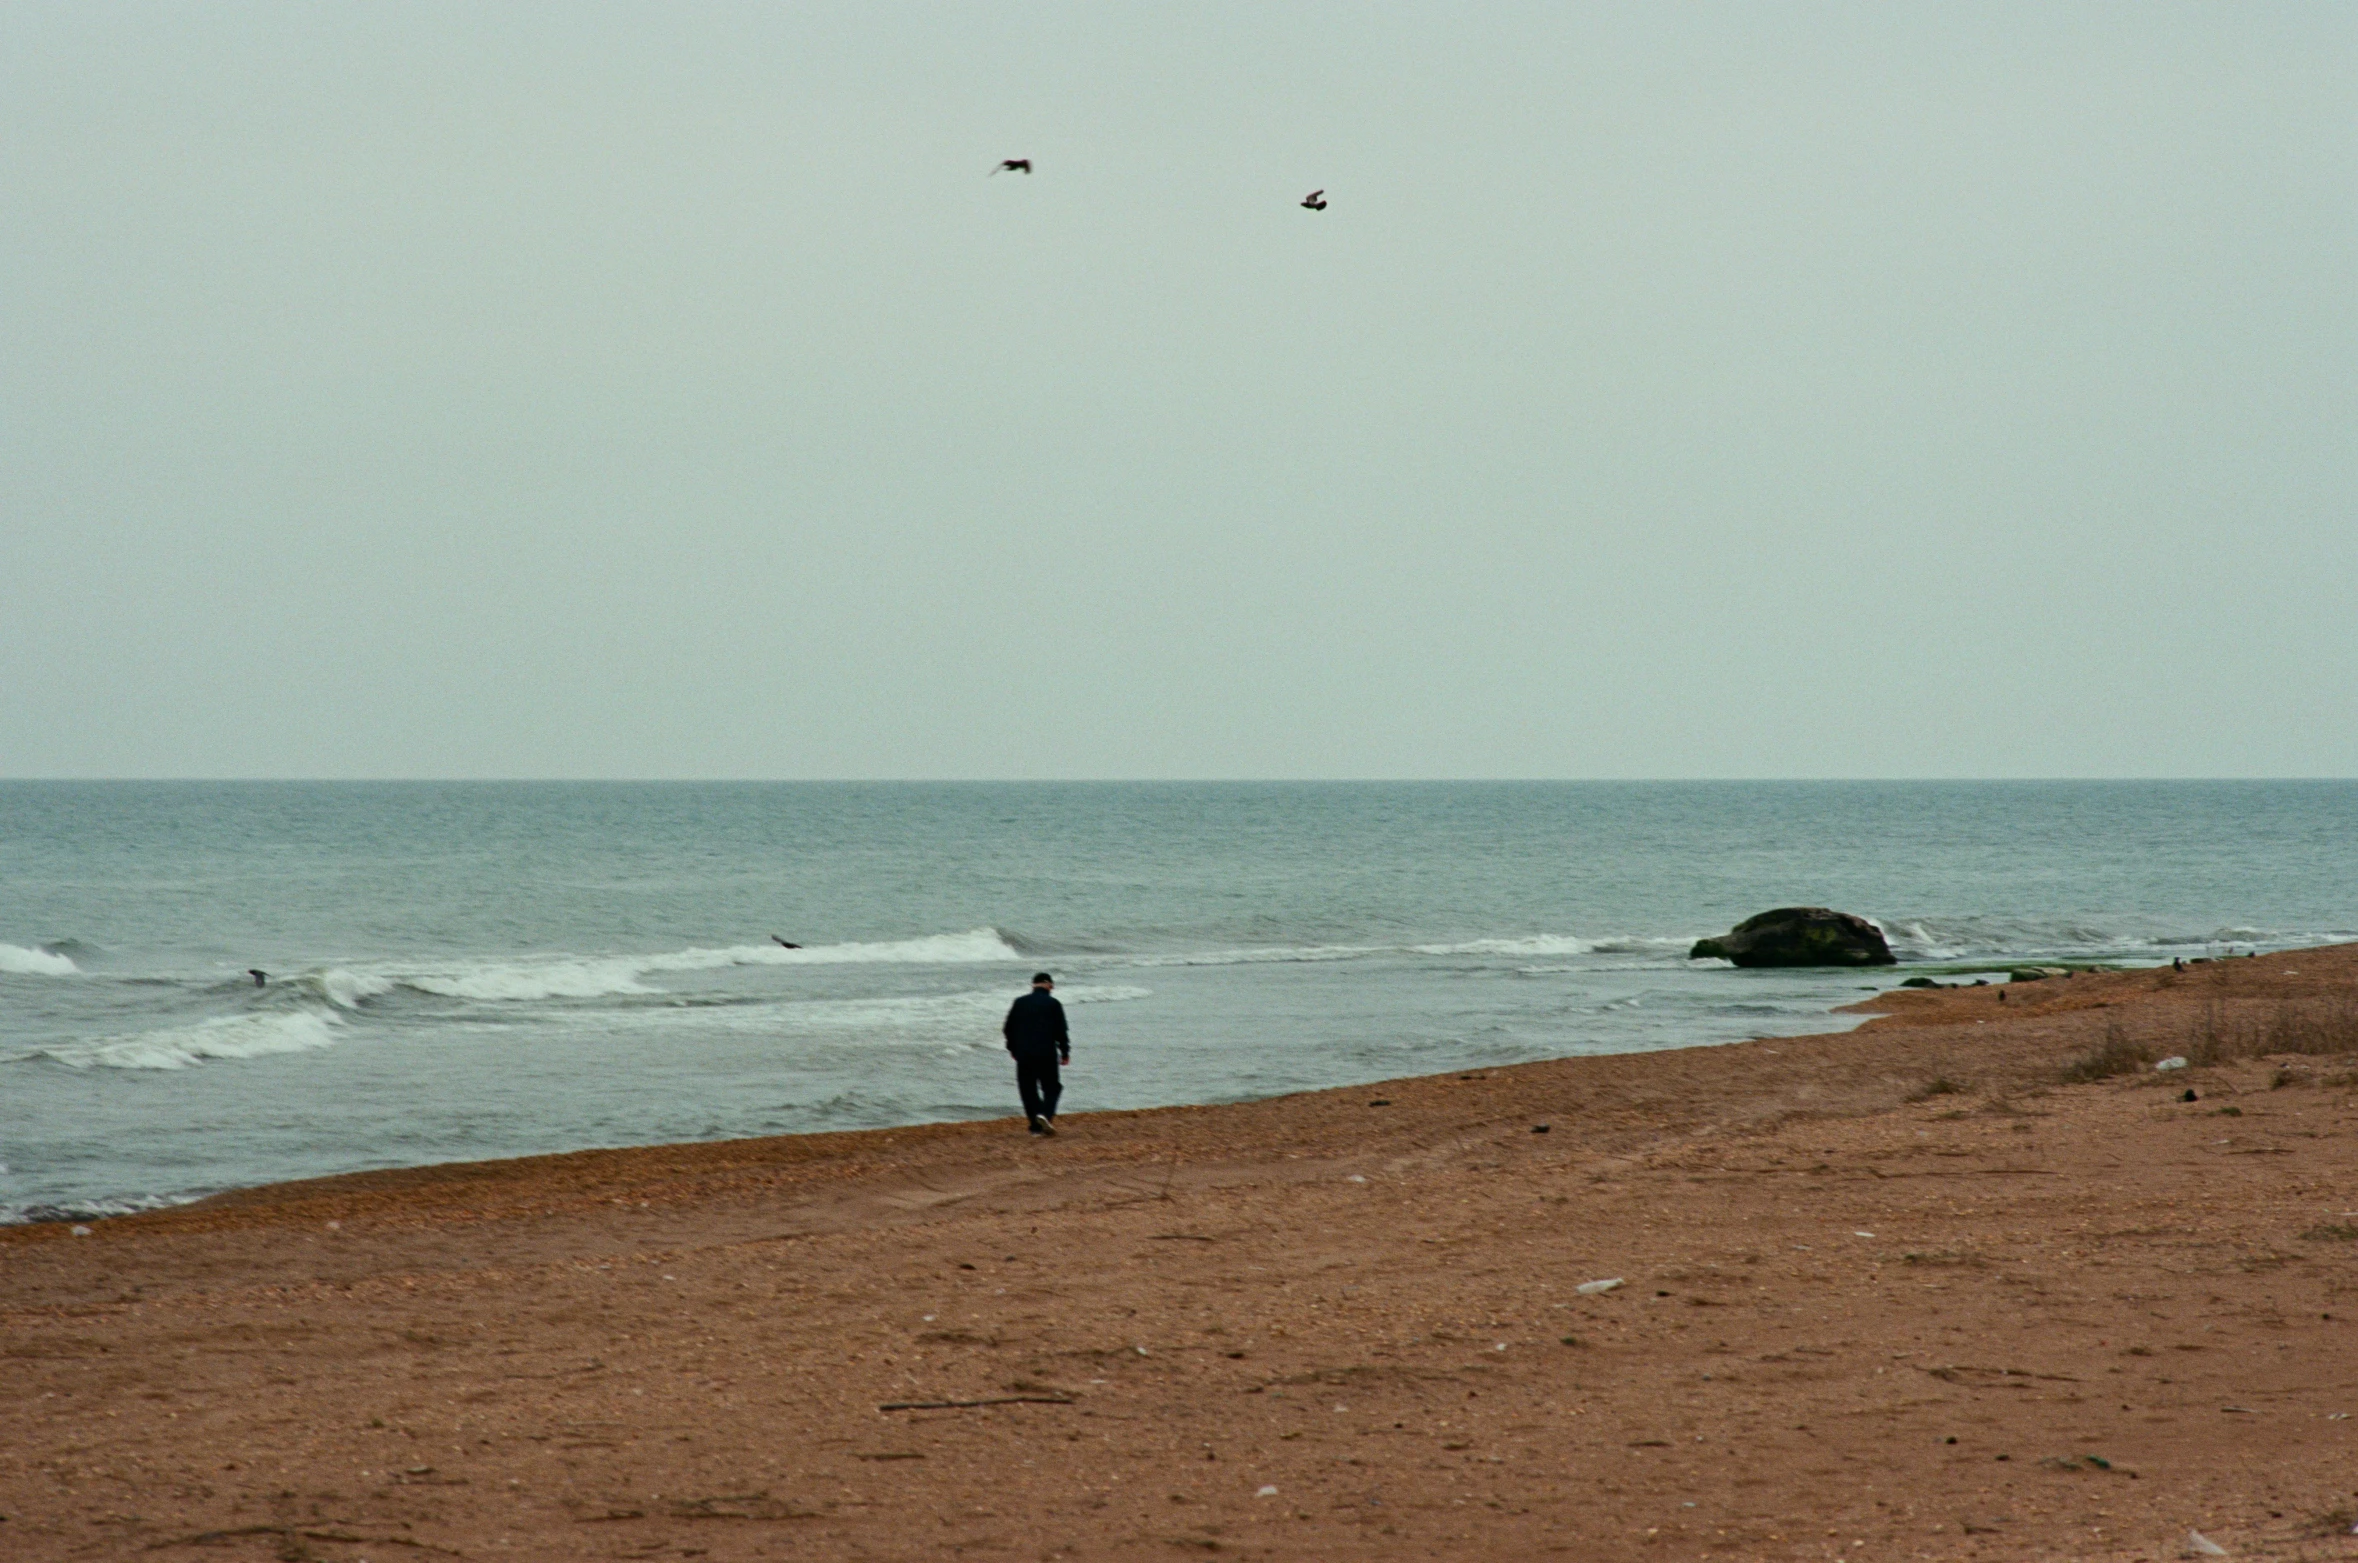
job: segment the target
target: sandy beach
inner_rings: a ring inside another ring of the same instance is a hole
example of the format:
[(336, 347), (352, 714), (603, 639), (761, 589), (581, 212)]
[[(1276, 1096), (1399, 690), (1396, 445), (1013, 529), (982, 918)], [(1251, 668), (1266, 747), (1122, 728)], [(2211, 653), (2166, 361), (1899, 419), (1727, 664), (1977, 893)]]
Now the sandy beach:
[(2358, 1556), (2358, 945), (2168, 968), (1879, 996), (1870, 1023), (1844, 1034), (1486, 1070), (1230, 1106), (1091, 1115), (1086, 1042), (1060, 1137), (1034, 1141), (1017, 1120), (615, 1151), (360, 1175), (251, 1190), (136, 1218), (0, 1229), (0, 1555), (10, 1559), (841, 1558), (997, 1557), (2180, 1558), (2199, 1533), (2234, 1557)]

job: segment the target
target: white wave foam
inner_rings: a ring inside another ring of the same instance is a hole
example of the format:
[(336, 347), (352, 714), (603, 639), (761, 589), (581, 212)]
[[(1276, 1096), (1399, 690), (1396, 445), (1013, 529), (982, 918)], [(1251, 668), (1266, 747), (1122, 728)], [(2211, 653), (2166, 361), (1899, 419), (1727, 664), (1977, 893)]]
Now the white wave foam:
[(331, 1012), (304, 1010), (223, 1017), (190, 1026), (131, 1035), (49, 1045), (38, 1052), (73, 1068), (182, 1069), (206, 1059), (241, 1059), (334, 1046), (334, 1029), (343, 1023)]
[(1202, 966), (1243, 964), (1346, 961), (1386, 955), (1465, 956), (1497, 956), (1517, 958), (1586, 956), (1599, 953), (1644, 954), (1671, 952), (1682, 954), (1694, 943), (1693, 937), (1617, 936), (1589, 939), (1568, 935), (1537, 935), (1398, 946), (1366, 946), (1344, 945), (1251, 948), (1140, 957), (1129, 963), (1140, 966)]
[(841, 944), (790, 949), (775, 944), (689, 949), (643, 955), (590, 958), (559, 956), (426, 969), (383, 968), (380, 975), (352, 977), (355, 982), (380, 984), (365, 992), (380, 992), (391, 983), (444, 997), (511, 1002), (650, 994), (662, 991), (640, 980), (651, 973), (710, 971), (732, 967), (858, 964), (944, 964), (1019, 963), (1027, 959), (991, 927), (962, 933), (927, 936), (908, 940)]
[(601, 961), (555, 961), (531, 964), (490, 965), (452, 974), (409, 973), (394, 979), (401, 986), (436, 995), (490, 1001), (529, 1001), (556, 998), (588, 998), (657, 992), (636, 980), (644, 968), (637, 961), (618, 959)]
[(1885, 928), (1887, 944), (1898, 954), (1907, 954), (1934, 960), (1954, 959), (1964, 954), (1963, 950), (1940, 939), (1919, 922), (1911, 922)]
[(1669, 952), (1684, 956), (1703, 935), (1690, 934), (1678, 936), (1620, 936), (1600, 938), (1592, 942), (1594, 952), (1616, 954), (1645, 954)]
[[(1154, 989), (1136, 986), (1109, 984), (1100, 986), (1086, 985), (1058, 985), (1055, 995), (1065, 1004), (1080, 1004), (1134, 1001), (1152, 996)], [(995, 999), (1011, 1001), (1011, 996), (1003, 992), (994, 994)]]
[[(980, 1026), (996, 1046), (997, 1024), (1016, 993), (1006, 989), (983, 989), (940, 995), (810, 1002), (774, 1008), (767, 1015), (737, 1017), (757, 1028), (783, 1023), (787, 1029), (831, 1029), (847, 1025), (889, 1029), (928, 1028), (947, 1024)], [(1151, 996), (1151, 988), (1111, 985), (1059, 985), (1056, 997), (1067, 1006), (1132, 1001)]]
[(44, 950), (23, 948), (12, 944), (0, 943), (0, 973), (23, 975), (77, 975), (81, 970), (69, 957)]
[(57, 1204), (0, 1204), (0, 1226), (100, 1219), (183, 1205), (205, 1197), (201, 1192), (169, 1195), (100, 1197)]
[(1410, 947), (1414, 953), (1434, 955), (1494, 955), (1532, 957), (1586, 955), (1598, 947), (1589, 941), (1569, 936), (1535, 936), (1524, 938), (1487, 938), (1451, 944), (1418, 945)]
[(1139, 957), (1128, 963), (1137, 966), (1205, 966), (1276, 963), (1348, 961), (1388, 953), (1386, 947), (1338, 946), (1268, 947)]
[(349, 1010), (356, 1009), (368, 998), (389, 992), (394, 984), (386, 979), (336, 968), (317, 974), (316, 985), (321, 995), (340, 1008)]
[[(999, 1021), (1018, 991), (994, 988), (937, 995), (804, 1002), (774, 1007), (737, 1018), (755, 1028), (778, 1023), (792, 1029), (821, 1029), (852, 1025), (886, 1028), (953, 1026), (974, 1026), (995, 1040)], [(1104, 985), (1058, 985), (1057, 998), (1067, 1006), (1132, 1001), (1149, 997), (1153, 990), (1143, 987), (1110, 984)]]
[(2312, 942), (2313, 936), (2237, 926), (2202, 932), (2173, 930), (2161, 925), (2109, 927), (2067, 918), (1979, 916), (1925, 917), (1879, 921), (1895, 954), (1926, 960), (1991, 959), (2041, 956), (2064, 958), (2144, 957), (2174, 949), (2215, 944), (2297, 945)]
[[(999, 1024), (1020, 988), (992, 987), (939, 994), (886, 997), (793, 1000), (709, 1007), (639, 1006), (581, 1018), (576, 1024), (593, 1025), (607, 1034), (657, 1038), (692, 1031), (872, 1041), (913, 1040), (979, 1048), (1000, 1046)], [(1152, 988), (1116, 984), (1060, 984), (1056, 995), (1067, 1006), (1135, 1001), (1152, 996)]]

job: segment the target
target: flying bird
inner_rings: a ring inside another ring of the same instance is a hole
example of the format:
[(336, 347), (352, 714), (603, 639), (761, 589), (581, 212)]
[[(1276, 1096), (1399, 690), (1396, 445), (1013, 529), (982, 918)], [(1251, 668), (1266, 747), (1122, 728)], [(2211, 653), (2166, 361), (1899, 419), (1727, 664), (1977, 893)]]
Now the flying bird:
[(1324, 199), (1324, 189), (1319, 189), (1312, 192), (1299, 203), (1304, 208), (1315, 211), (1322, 211), (1326, 209), (1329, 203)]
[(1032, 161), (1028, 158), (1012, 158), (1003, 160), (990, 172), (994, 175), (1003, 171), (1019, 172), (1028, 175), (1032, 173)]

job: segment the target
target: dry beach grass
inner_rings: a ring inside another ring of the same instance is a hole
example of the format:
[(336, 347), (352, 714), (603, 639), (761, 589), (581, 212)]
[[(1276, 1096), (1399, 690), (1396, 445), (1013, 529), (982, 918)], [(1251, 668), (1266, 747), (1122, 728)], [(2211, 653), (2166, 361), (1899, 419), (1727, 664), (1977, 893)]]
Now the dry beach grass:
[(0, 1230), (0, 1555), (11, 1559), (848, 1558), (987, 1557), (2176, 1558), (2197, 1529), (2238, 1556), (2351, 1557), (2358, 1488), (2358, 946), (2162, 970), (1879, 996), (1880, 1018), (1849, 1034), (1474, 1072), (1227, 1107), (1077, 1116), (1045, 1144), (1008, 1122), (607, 1152), (360, 1176), (254, 1190), (93, 1228)]

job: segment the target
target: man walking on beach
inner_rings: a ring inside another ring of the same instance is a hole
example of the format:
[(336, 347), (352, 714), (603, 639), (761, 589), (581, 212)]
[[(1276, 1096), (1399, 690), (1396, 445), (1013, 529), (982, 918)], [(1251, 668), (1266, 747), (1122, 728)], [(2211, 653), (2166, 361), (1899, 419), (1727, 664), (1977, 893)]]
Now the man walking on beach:
[(1031, 991), (1015, 1000), (1002, 1026), (1006, 1048), (1016, 1061), (1018, 1086), (1031, 1134), (1054, 1135), (1053, 1122), (1061, 1092), (1059, 1065), (1070, 1063), (1070, 1044), (1065, 1014), (1059, 1001), (1052, 996), (1053, 978), (1046, 972), (1034, 974)]

